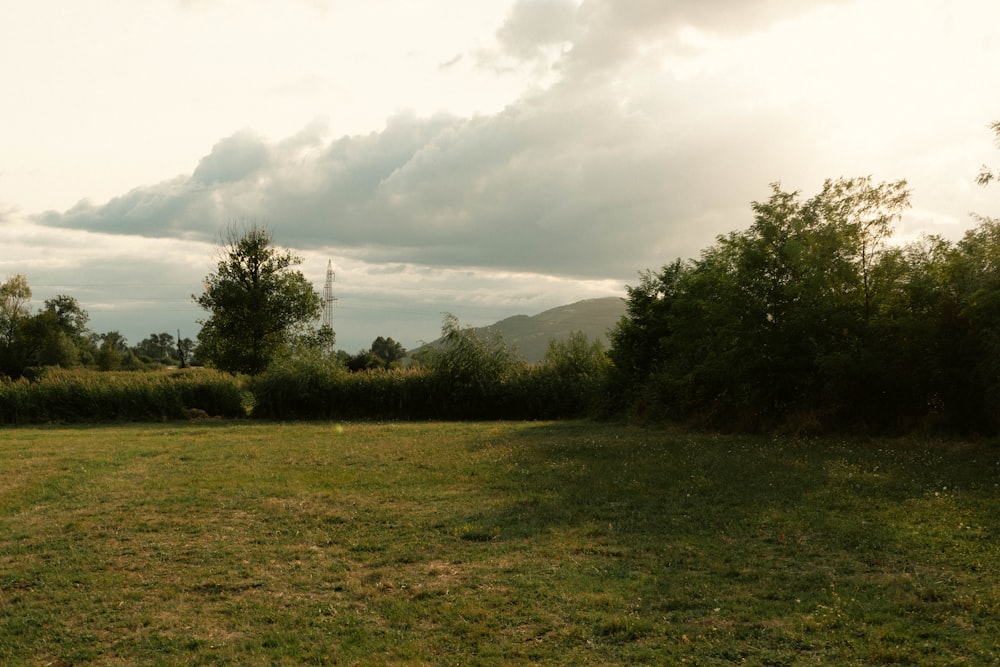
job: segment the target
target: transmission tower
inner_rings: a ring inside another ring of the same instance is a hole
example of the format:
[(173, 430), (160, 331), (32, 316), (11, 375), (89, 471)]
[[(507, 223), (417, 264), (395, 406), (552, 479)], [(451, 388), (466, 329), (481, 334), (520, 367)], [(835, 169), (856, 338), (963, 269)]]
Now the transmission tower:
[(335, 280), (335, 274), (332, 267), (332, 260), (328, 260), (328, 264), (323, 295), (323, 308), (321, 326), (332, 329), (334, 304), (337, 300), (333, 293), (333, 284)]

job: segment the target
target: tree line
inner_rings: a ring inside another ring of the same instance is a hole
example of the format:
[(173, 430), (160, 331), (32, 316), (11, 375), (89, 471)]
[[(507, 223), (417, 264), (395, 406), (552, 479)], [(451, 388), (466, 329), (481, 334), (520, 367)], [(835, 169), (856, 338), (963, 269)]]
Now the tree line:
[[(228, 229), (216, 271), (206, 277), (204, 294), (191, 296), (206, 312), (196, 347), (189, 340), (177, 345), (168, 334), (152, 335), (127, 354), (162, 360), (193, 354), (207, 366), (249, 378), (258, 414), (276, 417), (360, 417), (535, 418), (547, 416), (619, 416), (733, 430), (820, 430), (898, 432), (925, 429), (986, 433), (1000, 432), (1000, 221), (982, 216), (958, 242), (932, 234), (904, 244), (894, 239), (894, 227), (911, 203), (906, 181), (877, 183), (865, 177), (829, 179), (809, 198), (773, 183), (768, 199), (751, 203), (753, 222), (748, 228), (722, 235), (697, 258), (670, 262), (659, 270), (642, 272), (638, 284), (626, 287), (626, 313), (609, 333), (611, 348), (606, 351), (580, 334), (552, 343), (544, 363), (532, 369), (499, 339), (461, 327), (456, 318), (446, 315), (441, 348), (403, 370), (406, 350), (393, 339), (381, 337), (354, 356), (334, 350), (335, 332), (318, 324), (321, 297), (296, 267), (302, 259), (274, 245), (272, 235), (258, 224)], [(0, 286), (0, 370), (13, 377), (34, 366), (92, 363), (102, 368), (125, 349), (120, 335), (89, 335), (85, 313), (71, 296), (49, 300), (37, 314), (29, 313), (30, 289), (21, 275)], [(984, 166), (977, 181), (987, 185), (996, 175)]]
[(233, 224), (222, 238), (223, 257), (215, 272), (206, 277), (204, 294), (191, 296), (208, 314), (195, 341), (165, 332), (153, 333), (132, 347), (118, 331), (97, 334), (88, 328), (89, 316), (74, 297), (63, 295), (47, 300), (36, 314), (31, 311), (32, 292), (26, 275), (13, 275), (0, 285), (0, 375), (10, 378), (33, 377), (52, 367), (70, 368), (87, 367), (104, 371), (121, 370), (143, 370), (168, 366), (208, 365), (228, 372), (258, 375), (278, 358), (310, 348), (331, 351), (331, 359), (353, 371), (397, 367), (406, 356), (406, 349), (391, 338), (378, 336), (369, 348), (352, 355), (342, 351), (332, 352), (335, 336), (331, 329), (314, 326), (320, 312), (320, 297), (301, 273), (294, 269), (302, 260), (291, 252), (275, 247), (271, 233), (258, 224), (250, 224), (245, 229)]
[(905, 182), (876, 184), (864, 178), (826, 181), (821, 192), (808, 200), (774, 185), (770, 199), (752, 204), (755, 220), (748, 229), (719, 237), (698, 259), (670, 263), (657, 272), (646, 271), (637, 285), (628, 287), (627, 313), (612, 333), (611, 356), (624, 410), (690, 423), (742, 430), (797, 428), (898, 431), (927, 427), (966, 432), (997, 432), (1000, 421), (1000, 221), (982, 217), (956, 244), (935, 235), (904, 244), (892, 243), (892, 224), (910, 202)]
[(88, 367), (106, 371), (124, 369), (138, 370), (160, 365), (185, 365), (191, 357), (194, 346), (193, 341), (166, 333), (152, 334), (131, 348), (120, 332), (95, 333), (88, 328), (89, 315), (73, 296), (61, 295), (45, 300), (38, 312), (31, 312), (32, 292), (26, 276), (18, 274), (9, 277), (0, 286), (0, 375), (10, 378), (33, 377), (52, 367), (72, 368)]

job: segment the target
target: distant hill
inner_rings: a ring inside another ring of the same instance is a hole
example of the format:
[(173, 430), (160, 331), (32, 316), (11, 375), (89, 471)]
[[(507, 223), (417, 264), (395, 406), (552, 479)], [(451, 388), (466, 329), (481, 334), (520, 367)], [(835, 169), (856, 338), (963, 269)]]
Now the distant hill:
[[(550, 340), (564, 340), (574, 332), (582, 332), (591, 340), (600, 340), (607, 348), (608, 342), (607, 333), (618, 321), (625, 312), (625, 300), (621, 297), (606, 297), (580, 301), (575, 303), (550, 309), (533, 316), (523, 315), (512, 316), (485, 327), (475, 328), (480, 332), (497, 332), (510, 344), (515, 347), (518, 353), (530, 363), (542, 362)], [(427, 347), (434, 347), (440, 344), (441, 339), (428, 343)]]

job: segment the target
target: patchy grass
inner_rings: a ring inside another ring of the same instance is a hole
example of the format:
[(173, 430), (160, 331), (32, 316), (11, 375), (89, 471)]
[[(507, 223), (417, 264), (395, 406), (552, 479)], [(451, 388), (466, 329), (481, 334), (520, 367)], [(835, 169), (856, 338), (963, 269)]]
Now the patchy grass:
[(808, 440), (691, 435), (586, 423), (319, 424), (202, 423), (0, 430), (0, 663), (13, 665), (482, 664), (991, 664), (1000, 661), (1000, 453), (992, 443)]

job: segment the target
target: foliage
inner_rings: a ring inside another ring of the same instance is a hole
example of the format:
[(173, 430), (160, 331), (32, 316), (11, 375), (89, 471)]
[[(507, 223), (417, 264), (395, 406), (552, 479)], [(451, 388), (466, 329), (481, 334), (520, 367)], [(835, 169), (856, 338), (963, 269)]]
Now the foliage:
[[(331, 387), (336, 385), (346, 373), (339, 357), (330, 345), (318, 340), (302, 339), (298, 345), (275, 358), (266, 371), (253, 379), (250, 386), (254, 396), (253, 414), (258, 417), (301, 418), (324, 418), (329, 416), (328, 404), (331, 398)], [(333, 332), (326, 326), (325, 331)]]
[(44, 306), (38, 313), (31, 315), (30, 304), (32, 293), (25, 276), (17, 274), (0, 286), (0, 374), (14, 378), (33, 373), (35, 369), (46, 366), (60, 366), (66, 368), (89, 362), (94, 359), (96, 349), (87, 329), (88, 315), (73, 297), (62, 295), (45, 301)]
[[(999, 177), (998, 173), (986, 165), (983, 165), (977, 177), (978, 184), (983, 186), (987, 185)], [(1000, 121), (996, 121), (990, 124), (990, 128), (994, 134), (998, 145), (1000, 145)]]
[(498, 337), (484, 337), (472, 328), (464, 328), (450, 315), (444, 321), (445, 346), (434, 353), (428, 364), (402, 368), (375, 368), (346, 374), (337, 355), (315, 358), (304, 358), (273, 365), (250, 384), (255, 398), (253, 414), (256, 418), (309, 419), (544, 419), (583, 416), (599, 408), (603, 401), (609, 362), (599, 342), (590, 342), (582, 333), (573, 334), (568, 340), (552, 342), (546, 363), (529, 367)]
[(373, 424), (192, 422), (135, 426), (9, 429), (5, 431), (0, 516), (0, 663), (7, 665), (64, 664), (306, 665), (310, 664), (767, 665), (995, 664), (1000, 630), (996, 536), (996, 448), (993, 442), (930, 442), (918, 439), (810, 439), (682, 434), (590, 422)]
[(182, 368), (190, 364), (195, 345), (190, 338), (175, 338), (169, 332), (153, 333), (132, 348), (132, 352), (145, 364), (166, 365), (177, 365)]
[(302, 260), (288, 251), (274, 247), (271, 233), (254, 223), (244, 230), (231, 226), (222, 241), (222, 257), (215, 272), (205, 278), (205, 293), (194, 300), (211, 315), (202, 322), (198, 350), (200, 358), (206, 363), (223, 370), (254, 375), (264, 371), (276, 355), (291, 345), (296, 336), (301, 335), (321, 313), (322, 303), (319, 295), (301, 273), (292, 269)]
[(360, 351), (356, 354), (349, 357), (346, 362), (346, 366), (350, 371), (355, 372), (364, 370), (387, 369), (398, 367), (407, 354), (405, 348), (399, 343), (390, 337), (386, 338), (379, 336), (373, 342), (369, 349)]
[(622, 397), (621, 407), (635, 416), (664, 418), (729, 429), (750, 430), (778, 428), (901, 431), (926, 428), (993, 433), (1000, 430), (1000, 228), (998, 221), (984, 218), (956, 244), (931, 236), (903, 246), (891, 243), (891, 225), (908, 202), (904, 182), (874, 185), (869, 179), (828, 181), (820, 194), (805, 202), (775, 186), (768, 202), (754, 202), (755, 222), (749, 229), (719, 238), (698, 260), (668, 264), (657, 275), (647, 271), (636, 286), (628, 288), (627, 314), (611, 334), (615, 395)]
[(380, 359), (386, 368), (391, 367), (406, 357), (406, 350), (401, 344), (390, 337), (386, 338), (378, 336), (372, 343), (370, 350), (373, 355)]
[(138, 373), (132, 372), (98, 372), (80, 369), (71, 370), (49, 369), (34, 382), (23, 378), (15, 381), (0, 382), (0, 425), (59, 423), (85, 423), (109, 421), (141, 421), (190, 418), (192, 414), (225, 417), (245, 416), (241, 386), (238, 380), (228, 375), (206, 369)]
[(29, 362), (29, 344), (25, 337), (24, 326), (30, 315), (31, 291), (25, 275), (13, 275), (0, 286), (0, 373), (15, 377), (22, 375)]
[(610, 410), (607, 392), (611, 362), (600, 340), (590, 341), (584, 333), (577, 331), (570, 334), (567, 339), (551, 339), (544, 360), (540, 366), (529, 368), (526, 374), (533, 382), (534, 386), (522, 393), (535, 397), (535, 405), (530, 412), (533, 419), (574, 418), (606, 414)]
[(126, 339), (117, 331), (111, 331), (99, 336), (101, 343), (98, 349), (96, 360), (98, 369), (104, 371), (113, 371), (121, 369), (129, 351)]
[(451, 314), (446, 314), (442, 326), (442, 348), (436, 350), (431, 362), (432, 367), (431, 376), (435, 397), (439, 402), (442, 416), (449, 418), (473, 419), (498, 417), (504, 413), (505, 394), (504, 387), (525, 364), (507, 344), (501, 336), (487, 332), (481, 333), (470, 327), (463, 328), (457, 318)]

